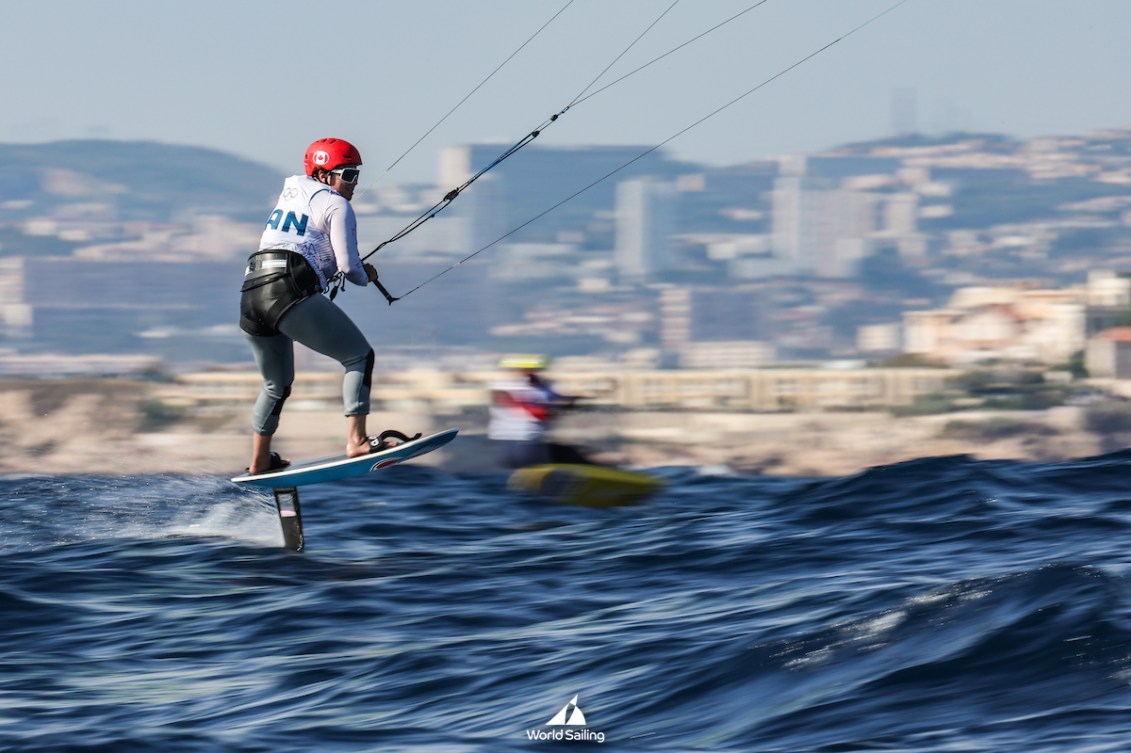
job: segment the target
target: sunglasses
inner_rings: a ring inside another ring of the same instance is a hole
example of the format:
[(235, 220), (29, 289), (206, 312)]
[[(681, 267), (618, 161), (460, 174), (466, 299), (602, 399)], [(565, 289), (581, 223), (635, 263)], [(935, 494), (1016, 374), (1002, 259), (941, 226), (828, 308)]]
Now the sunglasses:
[(330, 172), (339, 176), (342, 181), (348, 184), (355, 184), (358, 182), (360, 174), (360, 169), (357, 167), (341, 167), (330, 171)]

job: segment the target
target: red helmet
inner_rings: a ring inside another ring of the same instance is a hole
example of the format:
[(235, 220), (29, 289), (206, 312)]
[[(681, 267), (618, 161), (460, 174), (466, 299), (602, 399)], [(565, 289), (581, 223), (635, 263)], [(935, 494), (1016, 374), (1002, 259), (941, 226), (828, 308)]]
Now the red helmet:
[(316, 169), (332, 170), (343, 165), (361, 165), (362, 161), (359, 151), (350, 143), (342, 139), (332, 138), (325, 138), (314, 141), (305, 152), (304, 163), (305, 171), (307, 176), (313, 176)]

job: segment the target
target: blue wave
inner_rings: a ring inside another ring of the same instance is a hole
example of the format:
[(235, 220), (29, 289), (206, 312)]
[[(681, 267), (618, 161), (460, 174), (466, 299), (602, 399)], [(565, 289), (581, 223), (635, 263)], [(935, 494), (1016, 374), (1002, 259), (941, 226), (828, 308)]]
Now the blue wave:
[(285, 553), (270, 497), (208, 477), (10, 477), (0, 479), (0, 608), (5, 616), (0, 679), (0, 750), (275, 751), (506, 751), (568, 746), (529, 739), (576, 695), (587, 720), (585, 746), (628, 751), (1123, 751), (1131, 696), (1131, 632), (1124, 546), (1131, 524), (1131, 499), (1124, 488), (1131, 452), (1055, 464), (982, 461), (963, 456), (928, 458), (832, 479), (708, 476), (686, 468), (657, 469), (669, 482), (665, 492), (639, 507), (600, 509), (554, 506), (508, 493), (503, 477), (455, 475), (415, 466), (391, 468), (375, 478), (304, 489), (307, 553)]

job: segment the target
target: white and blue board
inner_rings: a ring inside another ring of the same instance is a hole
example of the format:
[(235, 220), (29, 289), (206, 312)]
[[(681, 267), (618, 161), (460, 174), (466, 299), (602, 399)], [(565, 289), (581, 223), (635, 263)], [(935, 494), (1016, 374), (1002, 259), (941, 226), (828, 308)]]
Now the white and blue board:
[(346, 479), (376, 471), (433, 451), (450, 442), (459, 432), (453, 428), (434, 434), (407, 441), (388, 449), (351, 458), (342, 455), (323, 458), (291, 465), (282, 470), (252, 475), (243, 475), (230, 479), (234, 483), (243, 486), (273, 488), (302, 486)]
[(268, 488), (273, 490), (282, 528), (286, 548), (302, 552), (304, 545), (301, 512), (297, 487), (352, 478), (389, 467), (436, 450), (452, 441), (459, 432), (453, 428), (427, 436), (412, 439), (385, 450), (351, 458), (344, 456), (333, 456), (291, 465), (283, 469), (267, 473), (240, 475), (230, 480), (238, 486)]

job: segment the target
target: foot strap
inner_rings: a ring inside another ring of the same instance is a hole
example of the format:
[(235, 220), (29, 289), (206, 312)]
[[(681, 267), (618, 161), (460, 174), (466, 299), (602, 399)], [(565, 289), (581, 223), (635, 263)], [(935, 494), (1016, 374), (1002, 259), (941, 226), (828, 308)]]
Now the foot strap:
[(419, 438), (423, 435), (418, 433), (411, 437), (397, 430), (389, 429), (381, 432), (377, 437), (370, 437), (371, 452), (381, 451)]

